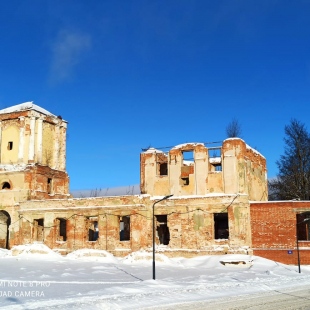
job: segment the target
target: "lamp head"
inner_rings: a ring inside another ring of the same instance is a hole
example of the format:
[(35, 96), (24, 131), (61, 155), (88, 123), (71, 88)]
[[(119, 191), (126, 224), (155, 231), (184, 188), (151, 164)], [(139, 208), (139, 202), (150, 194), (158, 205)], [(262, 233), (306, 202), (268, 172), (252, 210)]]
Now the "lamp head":
[(173, 196), (173, 194), (169, 195), (168, 195), (163, 198), (163, 199), (167, 199)]

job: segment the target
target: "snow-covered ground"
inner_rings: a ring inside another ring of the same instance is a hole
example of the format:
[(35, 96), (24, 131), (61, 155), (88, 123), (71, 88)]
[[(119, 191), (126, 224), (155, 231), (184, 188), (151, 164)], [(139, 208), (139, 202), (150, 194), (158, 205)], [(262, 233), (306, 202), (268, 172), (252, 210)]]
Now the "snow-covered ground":
[[(301, 266), (303, 273), (299, 274), (296, 266), (289, 266), (255, 256), (241, 255), (205, 256), (188, 259), (180, 257), (171, 259), (162, 254), (156, 254), (156, 280), (152, 280), (152, 256), (150, 252), (142, 251), (136, 252), (124, 258), (117, 258), (105, 251), (91, 250), (79, 250), (64, 257), (57, 254), (42, 244), (36, 244), (16, 247), (10, 251), (0, 249), (0, 309), (164, 309), (204, 302), (211, 302), (235, 296), (244, 297), (257, 293), (268, 292), (284, 289), (309, 287), (310, 279), (310, 266)], [(189, 306), (188, 309), (195, 309)]]

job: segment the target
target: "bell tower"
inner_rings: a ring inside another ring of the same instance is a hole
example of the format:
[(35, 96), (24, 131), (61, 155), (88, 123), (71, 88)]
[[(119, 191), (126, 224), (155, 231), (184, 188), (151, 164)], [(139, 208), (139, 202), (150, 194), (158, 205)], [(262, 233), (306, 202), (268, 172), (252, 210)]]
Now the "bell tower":
[(31, 102), (24, 103), (0, 110), (0, 197), (5, 205), (9, 205), (21, 201), (32, 199), (64, 198), (68, 197), (69, 185), (69, 179), (66, 169), (66, 138), (67, 122), (59, 116), (58, 117)]

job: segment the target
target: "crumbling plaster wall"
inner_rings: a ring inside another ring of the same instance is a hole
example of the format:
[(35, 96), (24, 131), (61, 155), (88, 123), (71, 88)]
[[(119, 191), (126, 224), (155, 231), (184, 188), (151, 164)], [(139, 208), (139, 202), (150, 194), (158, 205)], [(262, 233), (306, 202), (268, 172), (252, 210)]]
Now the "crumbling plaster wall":
[[(69, 194), (69, 178), (67, 173), (63, 171), (55, 170), (47, 166), (35, 165), (29, 169), (25, 175), (25, 183), (29, 185), (29, 189), (31, 190), (30, 199), (52, 199), (68, 198)], [(52, 180), (51, 181), (51, 185), (48, 184), (48, 179)], [(50, 185), (50, 189), (48, 188)]]
[(168, 163), (168, 158), (166, 154), (159, 150), (154, 149), (150, 149), (150, 150), (140, 154), (140, 163), (144, 162), (140, 166), (140, 188), (142, 195), (151, 191), (162, 193), (162, 195), (168, 195), (170, 191), (170, 188), (168, 175), (159, 175), (159, 169), (158, 165), (161, 163)]
[[(19, 208), (19, 204), (15, 203), (16, 204), (6, 205), (6, 206), (2, 204), (0, 206), (0, 211), (2, 210), (8, 213), (10, 218), (9, 233), (9, 247), (20, 244), (21, 241), (19, 237), (20, 228), (20, 221), (18, 212)], [(6, 230), (6, 229), (5, 225), (1, 229)], [(1, 200), (1, 195), (0, 198)], [(6, 236), (6, 231), (5, 233)]]
[(266, 159), (258, 152), (246, 144), (242, 139), (236, 138), (232, 138), (224, 141), (222, 146), (223, 160), (224, 181), (225, 187), (225, 193), (237, 193), (248, 194), (250, 200), (256, 201), (267, 200), (268, 197), (267, 180)]
[[(207, 183), (206, 183), (208, 172), (208, 157), (207, 150), (202, 143), (190, 143), (178, 146), (177, 146), (170, 150), (168, 154), (160, 157), (160, 161), (158, 155), (163, 153), (161, 150), (151, 149), (140, 154), (140, 181), (141, 193), (146, 193), (152, 195), (167, 195), (172, 193), (176, 196), (187, 195), (202, 195), (207, 193)], [(159, 161), (163, 162), (165, 158), (168, 166), (168, 175), (159, 175), (159, 171), (158, 167)], [(194, 159), (192, 163), (188, 164), (183, 164), (183, 153), (188, 151), (193, 151)], [(188, 178), (188, 184), (185, 185), (181, 179)]]
[[(0, 140), (1, 164), (30, 163), (37, 163), (50, 166), (52, 168), (65, 171), (66, 167), (66, 134), (67, 122), (58, 117), (50, 115), (46, 115), (34, 110), (22, 110), (22, 111), (0, 114)], [(8, 145), (9, 141), (13, 143), (13, 148), (9, 150)]]
[[(44, 203), (31, 201), (23, 203), (20, 213), (24, 227), (23, 231), (28, 225), (32, 226), (33, 221), (37, 218), (44, 218), (44, 242), (52, 248), (58, 248), (66, 251), (70, 251), (81, 248), (87, 248), (102, 249), (119, 253), (122, 255), (131, 251), (140, 249), (140, 246), (147, 243), (147, 239), (150, 237), (149, 230), (149, 224), (147, 220), (149, 216), (148, 212), (143, 203), (144, 199), (136, 196), (126, 196), (122, 197), (89, 198), (81, 199), (55, 200), (44, 201)], [(130, 215), (131, 237), (129, 241), (120, 241), (120, 217)], [(67, 219), (67, 241), (63, 242), (57, 241), (55, 222), (57, 218)], [(89, 218), (94, 218), (98, 221), (99, 237), (98, 241), (88, 241), (88, 233), (87, 222)], [(27, 241), (34, 242), (34, 237), (32, 233), (29, 241), (29, 232)]]
[[(19, 232), (20, 228), (26, 235), (30, 232), (23, 225), (19, 226), (19, 202), (28, 201), (31, 199), (44, 199), (59, 198), (64, 199), (68, 198), (68, 178), (67, 173), (60, 171), (52, 171), (49, 167), (35, 166), (30, 166), (29, 170), (12, 172), (7, 176), (0, 172), (0, 185), (4, 182), (9, 181), (11, 185), (11, 189), (4, 189), (0, 190), (0, 210), (5, 210), (9, 215), (11, 219), (11, 225), (9, 226), (10, 242), (10, 247), (14, 245), (20, 244)], [(54, 185), (55, 191), (49, 195), (46, 191), (46, 179), (49, 174), (54, 178)], [(25, 240), (30, 240), (29, 238), (25, 237)]]
[(18, 122), (15, 120), (10, 122), (2, 122), (2, 126), (1, 135), (2, 137), (0, 145), (1, 153), (1, 163), (7, 164), (16, 163), (18, 160), (18, 156), (19, 134), (19, 129)]
[[(170, 231), (171, 241), (168, 247), (175, 248), (198, 249), (212, 250), (215, 246), (222, 244), (228, 247), (235, 247), (250, 246), (251, 240), (249, 221), (249, 204), (246, 196), (242, 196), (218, 195), (220, 196), (204, 198), (200, 197), (189, 199), (183, 198), (171, 200), (174, 201), (174, 208), (157, 209), (157, 211), (163, 214), (169, 210), (168, 224)], [(214, 223), (214, 213), (228, 213), (229, 225), (229, 240), (215, 240)]]
[[(31, 225), (27, 223), (19, 225), (20, 220), (18, 211), (20, 202), (32, 199), (48, 199), (53, 198), (66, 199), (69, 195), (69, 178), (66, 172), (66, 134), (67, 122), (56, 116), (45, 113), (43, 109), (32, 104), (16, 106), (17, 110), (12, 112), (5, 112), (1, 109), (0, 118), (0, 197), (1, 202), (0, 207), (4, 212), (8, 212), (11, 222), (9, 228), (10, 246), (20, 243), (19, 231), (23, 231), (22, 240), (30, 240), (31, 233), (26, 230), (19, 230), (25, 225)], [(49, 159), (46, 154), (51, 154)]]
[(7, 236), (6, 231), (5, 225), (6, 227), (7, 218), (4, 214), (0, 212), (0, 223), (1, 227), (0, 232), (0, 248), (6, 248), (6, 240)]
[[(201, 143), (189, 143), (177, 146), (171, 149), (168, 153), (163, 155), (162, 151), (154, 149), (150, 149), (140, 155), (141, 192), (152, 195), (163, 195), (174, 194), (174, 196), (199, 195), (203, 195), (211, 193), (242, 194), (248, 194), (251, 200), (267, 200), (268, 193), (267, 188), (266, 161), (262, 155), (247, 145), (242, 139), (234, 138), (222, 141), (221, 154), (219, 158), (209, 158), (208, 149)], [(168, 167), (168, 171), (167, 175), (159, 175), (158, 164), (166, 160)], [(185, 163), (182, 155), (191, 150), (194, 157), (191, 163)], [(216, 172), (214, 164), (219, 164), (222, 168)]]
[[(170, 150), (169, 155), (169, 171), (170, 189), (170, 193), (172, 193), (176, 196), (191, 195), (201, 195), (206, 194), (207, 190), (207, 183), (206, 183), (208, 172), (208, 154), (206, 149), (203, 144), (199, 143), (190, 143), (178, 146), (177, 146)], [(187, 151), (192, 151), (194, 157), (191, 163), (185, 163), (183, 157), (183, 153), (189, 152)], [(188, 178), (188, 184), (184, 184), (182, 179)]]
[[(5, 206), (10, 205), (16, 203), (20, 201), (27, 200), (29, 195), (29, 184), (25, 183), (25, 171), (0, 171), (0, 194), (1, 204)], [(6, 182), (10, 185), (9, 189), (5, 188), (5, 189), (2, 188)], [(1, 165), (0, 168), (1, 170)]]
[[(142, 248), (150, 248), (152, 244), (152, 206), (157, 201), (147, 196), (123, 196), (121, 197), (110, 197), (38, 201), (27, 201), (20, 204), (19, 215), (21, 219), (20, 224), (21, 242), (26, 243), (35, 241), (33, 224), (35, 219), (44, 219), (44, 241), (49, 247), (67, 252), (82, 248), (104, 249), (116, 255), (122, 256)], [(249, 204), (246, 195), (221, 195), (213, 197), (175, 198), (163, 201), (155, 205), (155, 215), (166, 215), (170, 236), (170, 241), (166, 250), (170, 252), (183, 250), (188, 251), (201, 251), (225, 253), (244, 247), (249, 248), (251, 244), (249, 221)], [(214, 213), (222, 213), (228, 213), (229, 227), (229, 239), (221, 239), (215, 240), (214, 231)], [(120, 217), (130, 215), (130, 241), (120, 241)], [(94, 218), (98, 221), (99, 237), (98, 241), (88, 241), (88, 218)], [(58, 218), (67, 219), (67, 241), (57, 241), (57, 226), (56, 222)], [(158, 235), (155, 242), (159, 244)], [(156, 220), (156, 228), (158, 224)]]
[[(46, 166), (28, 165), (23, 167), (17, 167), (15, 171), (0, 171), (0, 187), (6, 182), (10, 184), (10, 189), (0, 189), (1, 204), (7, 206), (15, 203), (31, 199), (67, 198), (69, 189), (69, 178), (66, 172), (62, 171), (54, 170)], [(48, 193), (47, 188), (48, 185), (47, 180), (49, 178), (53, 181), (51, 193)]]

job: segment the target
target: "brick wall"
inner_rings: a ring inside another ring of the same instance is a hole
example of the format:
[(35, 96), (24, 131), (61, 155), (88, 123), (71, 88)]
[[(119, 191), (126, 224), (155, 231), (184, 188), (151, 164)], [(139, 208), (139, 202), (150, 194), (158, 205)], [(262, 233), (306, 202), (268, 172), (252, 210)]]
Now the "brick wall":
[[(297, 264), (297, 259), (296, 222), (296, 214), (306, 212), (310, 212), (310, 201), (306, 201), (302, 202), (298, 201), (280, 201), (276, 202), (264, 202), (262, 203), (256, 202), (251, 203), (250, 211), (251, 221), (251, 229), (253, 254), (287, 264)], [(306, 241), (299, 241), (300, 257), (301, 264), (310, 264), (310, 242)]]

